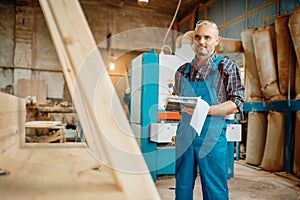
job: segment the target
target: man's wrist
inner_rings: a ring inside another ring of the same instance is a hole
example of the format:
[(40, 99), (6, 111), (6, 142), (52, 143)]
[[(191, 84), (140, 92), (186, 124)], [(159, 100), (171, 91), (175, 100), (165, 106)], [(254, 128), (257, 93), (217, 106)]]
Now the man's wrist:
[(213, 111), (213, 105), (211, 106), (210, 107), (208, 111), (208, 115), (212, 115)]

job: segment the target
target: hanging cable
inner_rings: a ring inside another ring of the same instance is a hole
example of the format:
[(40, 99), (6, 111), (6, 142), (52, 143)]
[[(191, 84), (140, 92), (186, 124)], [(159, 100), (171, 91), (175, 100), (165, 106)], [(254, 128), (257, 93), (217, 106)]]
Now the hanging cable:
[(161, 51), (162, 53), (164, 46), (165, 48), (165, 43), (167, 39), (167, 37), (173, 25), (175, 20), (180, 7), (181, 3), (182, 0), (179, 0), (176, 10), (170, 25), (165, 36), (162, 44)]

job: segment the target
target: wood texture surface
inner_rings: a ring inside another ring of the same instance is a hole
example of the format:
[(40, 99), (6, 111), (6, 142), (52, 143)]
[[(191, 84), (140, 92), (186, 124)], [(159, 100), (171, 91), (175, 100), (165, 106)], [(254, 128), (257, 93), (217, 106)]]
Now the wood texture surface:
[(11, 95), (0, 93), (0, 168), (6, 172), (6, 175), (0, 175), (0, 188), (1, 200), (16, 200), (39, 199), (47, 200), (58, 199), (72, 200), (81, 199), (119, 199), (121, 200), (126, 199), (124, 193), (117, 187), (111, 174), (111, 169), (101, 165), (93, 156), (89, 149), (85, 144), (81, 143), (71, 144), (72, 143), (58, 144), (24, 144), (25, 126), (25, 100)]
[[(127, 199), (160, 199), (157, 191), (140, 150), (121, 105), (106, 69), (82, 10), (78, 1), (74, 0), (63, 0), (59, 1), (51, 0), (39, 0), (48, 25), (51, 36), (58, 54), (69, 89), (88, 144), (95, 157), (104, 165), (111, 168), (115, 183), (124, 193)], [(137, 195), (137, 192), (143, 196)]]
[(25, 79), (21, 79), (19, 80), (18, 81), (18, 85), (17, 92), (18, 96), (24, 98), (28, 96), (35, 96), (37, 99), (37, 103), (45, 103), (47, 98), (47, 92), (46, 85), (44, 80), (35, 80), (33, 79), (29, 80)]
[(18, 200), (37, 199), (50, 200), (57, 199), (72, 200), (87, 199), (91, 200), (108, 199), (117, 199), (121, 200), (126, 199), (124, 194), (116, 185), (111, 175), (111, 170), (100, 165), (98, 161), (94, 159), (89, 149), (78, 144), (77, 147), (67, 143), (56, 146), (51, 144), (35, 145), (26, 145), (26, 147), (20, 148), (10, 154), (6, 154), (0, 157), (0, 164), (2, 169), (7, 170), (9, 174), (0, 177), (0, 192), (2, 200)]
[(216, 51), (220, 53), (235, 53), (242, 52), (244, 51), (242, 43), (242, 41), (240, 40), (228, 38), (221, 38), (221, 40), (220, 44), (216, 47)]
[(25, 103), (24, 99), (21, 99), (17, 97), (0, 92), (0, 148), (0, 158), (5, 154), (13, 151), (17, 149), (20, 145), (22, 138), (19, 136), (25, 134), (24, 121), (25, 123)]

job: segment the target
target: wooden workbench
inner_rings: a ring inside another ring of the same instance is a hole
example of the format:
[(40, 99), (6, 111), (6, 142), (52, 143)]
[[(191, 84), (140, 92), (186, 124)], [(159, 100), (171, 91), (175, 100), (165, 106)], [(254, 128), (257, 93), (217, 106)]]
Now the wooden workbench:
[(25, 128), (40, 129), (58, 129), (59, 131), (59, 133), (52, 136), (50, 136), (46, 139), (41, 140), (38, 142), (45, 143), (49, 142), (48, 143), (58, 140), (62, 143), (66, 141), (66, 124), (59, 121), (30, 121), (25, 123)]

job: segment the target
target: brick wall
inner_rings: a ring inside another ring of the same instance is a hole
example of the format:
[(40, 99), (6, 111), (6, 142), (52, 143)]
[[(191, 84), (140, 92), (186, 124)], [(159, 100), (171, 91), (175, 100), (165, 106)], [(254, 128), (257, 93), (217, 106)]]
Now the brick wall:
[[(51, 39), (41, 8), (37, 5), (17, 5), (13, 2), (8, 0), (3, 0), (0, 4), (9, 7), (9, 11), (0, 13), (5, 18), (11, 17), (10, 29), (7, 29), (8, 25), (5, 25), (3, 31), (1, 28), (6, 19), (0, 19), (0, 30), (6, 34), (3, 40), (7, 43), (2, 43), (2, 34), (0, 37), (1, 41), (1, 51), (6, 52), (11, 47), (10, 55), (0, 53), (0, 61), (5, 59), (6, 65), (0, 63), (0, 88), (10, 84), (13, 85), (15, 95), (17, 95), (17, 83), (19, 79), (40, 79), (45, 80), (47, 87), (47, 91), (48, 97), (55, 98), (63, 98), (64, 94), (63, 90), (65, 82), (52, 40)], [(172, 17), (164, 14), (159, 14), (139, 9), (121, 8), (117, 8), (106, 5), (103, 1), (83, 1), (81, 4), (97, 43), (103, 42), (103, 48), (106, 49), (106, 39), (109, 32), (113, 36), (122, 33), (122, 37), (112, 40), (111, 48), (116, 49), (121, 53), (136, 50), (142, 46), (149, 47), (154, 44), (160, 45), (168, 27)], [(130, 31), (139, 29), (139, 34), (129, 34), (125, 31)], [(160, 27), (151, 31), (144, 29), (146, 27)], [(107, 53), (102, 55), (104, 60), (108, 60), (109, 56)], [(8, 71), (3, 73), (5, 65), (9, 67)], [(122, 75), (118, 73), (115, 78)], [(6, 78), (8, 74), (11, 78)]]

